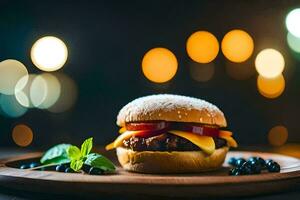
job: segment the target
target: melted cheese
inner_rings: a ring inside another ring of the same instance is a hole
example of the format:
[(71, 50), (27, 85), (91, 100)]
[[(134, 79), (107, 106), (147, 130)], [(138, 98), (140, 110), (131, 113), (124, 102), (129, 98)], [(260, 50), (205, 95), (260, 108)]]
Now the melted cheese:
[(218, 136), (221, 138), (226, 140), (227, 141), (227, 145), (231, 147), (237, 147), (238, 145), (236, 141), (230, 136)]
[(142, 131), (127, 131), (123, 132), (121, 135), (120, 134), (114, 142), (110, 144), (105, 147), (107, 149), (105, 150), (110, 150), (116, 148), (120, 146), (122, 146), (123, 139), (124, 140), (125, 140), (141, 132)]
[[(202, 136), (194, 133), (182, 131), (174, 130), (170, 130), (172, 131), (167, 131), (170, 133), (188, 140), (197, 146), (205, 152), (209, 154), (213, 153), (215, 149), (215, 144), (213, 138), (209, 136)], [(113, 142), (105, 147), (107, 151), (118, 147), (123, 145), (122, 144), (123, 140), (125, 140), (135, 135), (137, 135), (142, 131), (126, 131), (122, 133), (121, 134), (117, 139)], [(236, 142), (231, 136), (232, 136), (232, 132), (228, 131), (225, 131), (221, 130), (220, 133), (219, 137), (224, 139), (227, 141), (227, 145), (231, 147), (236, 147), (238, 146)]]
[(232, 132), (231, 131), (223, 130), (219, 130), (219, 137), (224, 136), (232, 137), (230, 136), (232, 136)]
[(211, 154), (214, 152), (215, 148), (215, 144), (213, 138), (208, 136), (202, 136), (189, 132), (174, 130), (170, 130), (172, 131), (167, 131), (170, 133), (186, 139), (188, 140), (200, 148), (205, 152), (209, 154)]
[(120, 128), (118, 132), (121, 134), (125, 132), (126, 131), (126, 127), (121, 127), (123, 128)]

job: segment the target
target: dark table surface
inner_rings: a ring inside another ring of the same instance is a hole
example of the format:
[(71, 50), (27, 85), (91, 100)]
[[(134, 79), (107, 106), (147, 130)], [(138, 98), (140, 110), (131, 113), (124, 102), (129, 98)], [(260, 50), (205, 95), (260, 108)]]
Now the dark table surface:
[[(57, 199), (78, 199), (75, 197), (57, 196), (53, 196), (41, 194), (36, 194), (20, 191), (9, 190), (6, 188), (0, 187), (0, 200), (17, 200), (40, 199), (52, 199), (50, 200)], [(300, 144), (290, 144), (280, 148), (245, 147), (242, 149), (249, 150), (264, 151), (280, 153), (283, 154), (293, 156), (300, 158)], [(293, 189), (295, 190), (282, 193), (278, 193), (270, 195), (258, 196), (242, 198), (240, 199), (255, 200), (279, 200), (300, 199), (300, 188)], [(30, 152), (29, 150), (19, 149), (6, 149), (0, 148), (0, 159), (9, 157), (19, 155)], [(155, 199), (152, 197), (140, 197), (134, 196), (136, 197), (127, 196), (129, 197), (119, 196), (107, 196), (103, 197), (97, 197), (94, 199), (131, 199), (129, 200), (136, 199)], [(158, 199), (163, 199), (162, 197)], [(234, 198), (230, 198), (231, 200)]]

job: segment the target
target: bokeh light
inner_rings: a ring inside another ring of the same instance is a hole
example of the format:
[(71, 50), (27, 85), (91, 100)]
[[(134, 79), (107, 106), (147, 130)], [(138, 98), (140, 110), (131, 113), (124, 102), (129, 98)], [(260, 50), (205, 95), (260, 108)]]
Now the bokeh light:
[(204, 82), (209, 81), (213, 77), (215, 70), (215, 65), (212, 63), (202, 64), (194, 62), (193, 61), (190, 65), (190, 74), (193, 79), (200, 82)]
[(32, 143), (33, 139), (33, 133), (31, 129), (31, 128), (24, 124), (19, 124), (14, 127), (12, 133), (12, 138), (15, 143), (19, 146), (24, 147), (28, 146)]
[(61, 40), (55, 37), (51, 36), (46, 36), (36, 41), (32, 47), (31, 52), (31, 59), (35, 66), (44, 71), (55, 71), (61, 68), (65, 63), (67, 59), (68, 55), (68, 51), (66, 46), (64, 42)]
[(196, 62), (201, 63), (208, 63), (214, 60), (218, 54), (219, 50), (219, 44), (217, 39), (212, 33), (205, 31), (200, 31), (193, 33), (188, 39), (186, 45), (187, 54), (188, 54), (190, 58)]
[(269, 143), (274, 146), (281, 146), (286, 143), (286, 142), (288, 138), (288, 131), (286, 127), (281, 125), (279, 125), (274, 127), (269, 131), (268, 136)]
[[(46, 109), (50, 107), (55, 104), (57, 100), (58, 100), (61, 93), (61, 86), (59, 80), (53, 75), (49, 73), (44, 73), (40, 75), (37, 76), (41, 79), (45, 81), (46, 85), (46, 91), (47, 91), (44, 99), (41, 103), (41, 104), (36, 107), (43, 109)], [(37, 89), (36, 93), (38, 91)]]
[(229, 62), (229, 61), (225, 63), (226, 71), (228, 75), (232, 78), (236, 80), (245, 80), (250, 78), (256, 73), (255, 68), (252, 62), (237, 63)]
[(2, 93), (8, 95), (14, 94), (15, 85), (16, 85), (18, 81), (21, 77), (25, 77), (24, 79), (24, 83), (22, 84), (26, 84), (26, 80), (28, 73), (28, 72), (25, 66), (20, 62), (16, 60), (10, 59), (0, 62), (0, 93)]
[(291, 49), (292, 50), (297, 53), (300, 53), (300, 38), (296, 37), (290, 33), (288, 31), (287, 37), (287, 41), (288, 45)]
[(19, 117), (23, 115), (27, 112), (27, 108), (26, 108), (19, 104), (14, 95), (8, 95), (0, 94), (0, 106), (1, 114), (5, 116), (6, 117), (10, 117), (15, 118)]
[(229, 32), (224, 36), (224, 37), (221, 44), (221, 48), (224, 55), (227, 59), (233, 62), (237, 62), (238, 63), (246, 61), (252, 54), (254, 49), (254, 43), (252, 37), (246, 32), (242, 30), (233, 30)]
[(44, 80), (42, 76), (37, 75), (33, 80), (31, 84), (29, 92), (30, 96), (30, 101), (31, 101), (33, 106), (35, 107), (39, 107), (45, 100), (48, 92), (47, 84), (45, 80)]
[(169, 50), (165, 48), (154, 48), (150, 50), (144, 55), (142, 62), (142, 70), (145, 77), (151, 81), (158, 83), (163, 83), (168, 81), (172, 79), (175, 75), (177, 71), (178, 65), (177, 59), (176, 58), (174, 54)]
[[(17, 100), (21, 105), (25, 107), (30, 108), (34, 107), (34, 106), (30, 98), (30, 89), (33, 82), (37, 75), (33, 74), (30, 74), (26, 77), (22, 77), (17, 83), (15, 89), (15, 96)], [(24, 84), (25, 81), (25, 86)]]
[(55, 75), (58, 80), (59, 80), (61, 88), (60, 96), (59, 97), (55, 103), (54, 105), (53, 105), (49, 108), (48, 109), (50, 112), (57, 113), (63, 112), (69, 110), (75, 103), (77, 99), (78, 92), (77, 87), (74, 81), (68, 76), (64, 74), (60, 73), (56, 73)]
[(286, 18), (286, 26), (289, 32), (295, 36), (300, 38), (300, 8), (296, 8), (298, 9), (295, 9), (288, 13), (287, 17)]
[(279, 75), (278, 77), (269, 79), (270, 78), (264, 78), (263, 76), (259, 75), (257, 79), (257, 84), (258, 90), (260, 93), (262, 95), (267, 98), (275, 98), (280, 96), (283, 92), (285, 88), (285, 80), (283, 76), (284, 75)]
[(284, 58), (280, 52), (274, 49), (272, 49), (268, 48), (270, 49), (265, 49), (260, 52), (257, 56), (255, 60), (255, 66), (258, 73), (262, 76), (266, 78), (274, 78), (280, 75), (283, 71), (285, 63)]

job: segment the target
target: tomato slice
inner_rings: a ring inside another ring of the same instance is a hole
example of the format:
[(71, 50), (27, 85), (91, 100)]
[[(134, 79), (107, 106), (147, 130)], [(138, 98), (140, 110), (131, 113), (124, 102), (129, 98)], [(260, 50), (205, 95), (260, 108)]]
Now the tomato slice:
[(197, 134), (203, 136), (218, 137), (220, 132), (218, 128), (205, 126), (199, 126), (187, 123), (175, 123), (163, 121), (158, 121), (160, 122), (142, 122), (126, 123), (126, 130), (131, 131), (143, 131), (143, 133), (141, 137), (145, 137), (150, 135), (157, 135), (155, 134), (156, 133), (152, 134), (149, 132), (154, 132), (162, 130), (166, 131), (171, 130), (177, 130), (189, 132)]
[(134, 122), (130, 123), (126, 123), (126, 130), (133, 131), (143, 130), (146, 131), (154, 131), (158, 130), (165, 129), (170, 126), (170, 123), (165, 121), (162, 121), (158, 122), (154, 122), (136, 123)]

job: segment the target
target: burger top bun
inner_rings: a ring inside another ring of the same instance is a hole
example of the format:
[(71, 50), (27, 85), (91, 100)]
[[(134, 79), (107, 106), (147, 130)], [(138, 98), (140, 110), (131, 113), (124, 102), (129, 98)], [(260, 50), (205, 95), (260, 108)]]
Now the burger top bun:
[(227, 125), (226, 120), (223, 113), (219, 108), (212, 104), (206, 101), (199, 99), (191, 97), (177, 95), (165, 94), (161, 94), (157, 95), (152, 95), (139, 98), (134, 100), (123, 107), (120, 111), (117, 117), (117, 125), (124, 126), (126, 122), (133, 122), (146, 121), (161, 120), (177, 122), (190, 122), (206, 124), (211, 125), (215, 125), (221, 127), (226, 127)]

